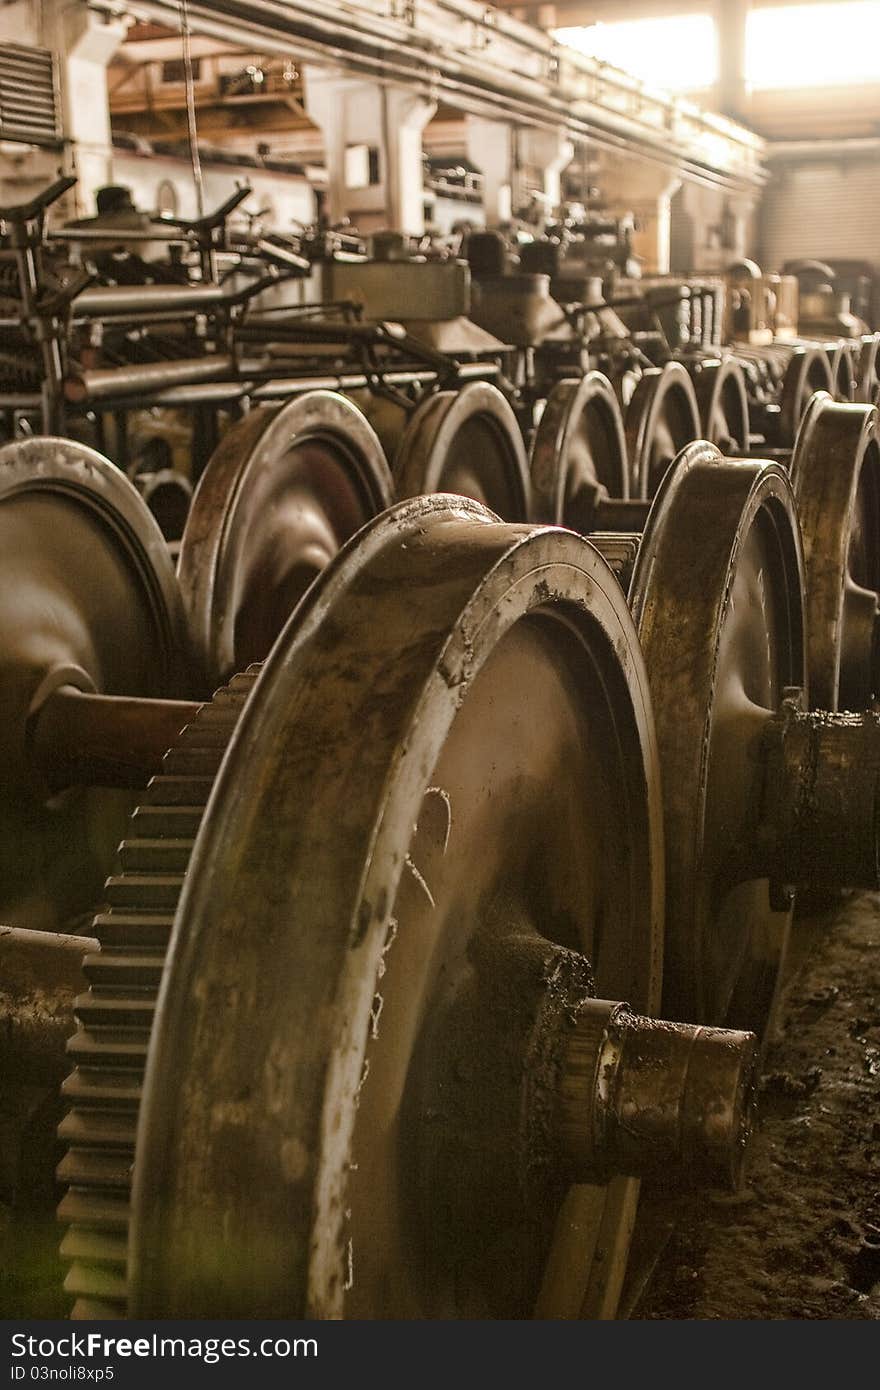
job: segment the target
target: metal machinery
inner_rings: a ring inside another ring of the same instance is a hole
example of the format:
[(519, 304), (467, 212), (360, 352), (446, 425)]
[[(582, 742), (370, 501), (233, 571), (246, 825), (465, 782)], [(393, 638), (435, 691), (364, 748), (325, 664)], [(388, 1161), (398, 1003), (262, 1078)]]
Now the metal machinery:
[[(1, 400), (9, 441), (0, 451), (0, 685), (4, 706), (2, 1008), (5, 1036), (0, 1143), (16, 1311), (59, 1311), (53, 1172), (58, 1158), (66, 1297), (77, 1316), (613, 1316), (625, 1294), (635, 1216), (681, 1182), (736, 1180), (745, 1156), (755, 1075), (800, 887), (878, 887), (880, 456), (875, 405), (877, 338), (860, 337), (853, 389), (818, 346), (723, 345), (721, 283), (585, 284), (552, 237), (517, 255), (499, 237), (473, 237), (466, 257), (386, 237), (374, 251), (327, 228), (266, 246), (234, 242), (224, 214), (174, 230), (176, 280), (121, 286), (93, 261), (76, 270), (43, 225), (50, 196), (4, 211), (3, 312), (18, 338)], [(171, 551), (142, 492), (95, 445), (140, 474), (170, 463), (196, 487)], [(136, 413), (168, 427), (174, 410), (174, 457), (131, 447)]]

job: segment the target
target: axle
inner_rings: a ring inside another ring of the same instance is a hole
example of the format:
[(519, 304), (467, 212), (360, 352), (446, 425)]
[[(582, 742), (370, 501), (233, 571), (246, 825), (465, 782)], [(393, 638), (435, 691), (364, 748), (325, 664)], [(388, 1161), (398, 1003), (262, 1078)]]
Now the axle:
[(158, 771), (163, 757), (185, 725), (190, 722), (201, 705), (193, 702), (87, 694), (71, 686), (62, 686), (53, 691), (30, 721), (30, 750), (36, 766), (54, 793), (74, 784), (140, 788)]
[(760, 870), (778, 882), (824, 887), (880, 889), (880, 713), (849, 713), (803, 712), (797, 691), (784, 700), (781, 712), (769, 723), (765, 741), (763, 817), (756, 843)]

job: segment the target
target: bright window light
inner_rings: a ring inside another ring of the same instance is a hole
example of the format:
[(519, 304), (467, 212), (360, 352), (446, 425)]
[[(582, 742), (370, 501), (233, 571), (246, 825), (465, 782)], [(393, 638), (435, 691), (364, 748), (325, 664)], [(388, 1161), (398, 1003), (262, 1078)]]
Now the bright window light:
[(865, 83), (880, 80), (880, 4), (875, 0), (841, 0), (839, 2), (755, 9), (748, 14), (746, 34), (746, 82), (753, 89), (809, 87)]
[(554, 30), (554, 38), (567, 46), (620, 68), (656, 88), (681, 91), (698, 91), (712, 86), (718, 78), (718, 46), (716, 25), (711, 14), (689, 14), (662, 18), (596, 24), (585, 27), (571, 27)]

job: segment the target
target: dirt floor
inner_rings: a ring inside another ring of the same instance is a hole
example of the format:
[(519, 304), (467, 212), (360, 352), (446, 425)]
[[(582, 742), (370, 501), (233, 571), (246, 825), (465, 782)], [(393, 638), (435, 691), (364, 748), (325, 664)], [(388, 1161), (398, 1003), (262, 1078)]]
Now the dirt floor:
[(744, 1190), (732, 1197), (716, 1193), (687, 1199), (670, 1215), (676, 1221), (650, 1280), (629, 1315), (643, 1319), (876, 1319), (880, 1311), (880, 895), (849, 898), (833, 910), (795, 922), (792, 960), (761, 1087), (758, 1126)]

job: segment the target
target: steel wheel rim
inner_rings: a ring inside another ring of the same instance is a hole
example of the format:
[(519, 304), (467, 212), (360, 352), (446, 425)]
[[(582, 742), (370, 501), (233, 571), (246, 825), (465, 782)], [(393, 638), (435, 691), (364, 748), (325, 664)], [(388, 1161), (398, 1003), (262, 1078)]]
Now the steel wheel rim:
[(336, 393), (315, 390), (278, 408), (260, 408), (229, 430), (212, 457), (196, 491), (181, 544), (179, 576), (192, 642), (207, 691), (235, 671), (264, 658), (289, 616), (315, 578), (360, 526), (391, 504), (393, 486), (379, 441), (357, 407)]
[(680, 363), (668, 363), (661, 369), (646, 371), (638, 385), (627, 409), (625, 423), (633, 489), (636, 496), (643, 498), (653, 497), (671, 463), (684, 447), (699, 438), (701, 428), (697, 399), (690, 376)]
[[(401, 882), (406, 884), (404, 892), (426, 902), (425, 881), (415, 860), (406, 865), (415, 820), (427, 814), (433, 856), (442, 859), (448, 836), (454, 834), (455, 809), (452, 808), (452, 831), (448, 824), (448, 804), (433, 788), (438, 755), (446, 745), (449, 729), (456, 727), (457, 710), (465, 707), (491, 652), (499, 650), (503, 632), (510, 632), (535, 606), (546, 609), (548, 589), (541, 586), (545, 578), (550, 585), (551, 605), (561, 601), (567, 610), (563, 622), (566, 642), (573, 640), (586, 611), (580, 608), (583, 580), (578, 574), (591, 576), (591, 611), (595, 619), (608, 624), (606, 632), (617, 631), (617, 640), (629, 643), (633, 634), (619, 588), (592, 548), (568, 533), (534, 533), (527, 539), (518, 531), (513, 568), (505, 570), (508, 561), (498, 563), (467, 621), (444, 647), (440, 665), (436, 668), (439, 679), (432, 679), (405, 715), (412, 734), (410, 742), (399, 743), (394, 733), (396, 773), (389, 781), (386, 777), (380, 802), (381, 816), (370, 836), (370, 859), (363, 867), (351, 859), (347, 870), (340, 860), (333, 876), (339, 891), (341, 873), (358, 885), (359, 908), (355, 908), (356, 956), (350, 955), (331, 997), (345, 1001), (344, 1015), (332, 1026), (335, 1040), (329, 1068), (315, 1092), (318, 1110), (309, 1105), (310, 1123), (327, 1162), (307, 1183), (315, 1200), (309, 1199), (301, 1209), (311, 1234), (298, 1227), (299, 1233), (280, 1254), (277, 1248), (277, 1221), (269, 1215), (269, 1190), (276, 1178), (266, 1172), (262, 1180), (267, 1201), (265, 1211), (240, 1213), (232, 1219), (235, 1226), (241, 1215), (250, 1229), (260, 1228), (260, 1246), (266, 1232), (276, 1231), (276, 1249), (264, 1259), (246, 1293), (224, 1291), (214, 1283), (209, 1293), (177, 1282), (167, 1240), (176, 1225), (172, 1218), (169, 1225), (157, 1203), (157, 1193), (175, 1191), (170, 1199), (173, 1208), (181, 1195), (176, 1186), (184, 1171), (175, 1167), (171, 1188), (165, 1178), (171, 1177), (168, 1139), (176, 1123), (162, 1104), (164, 1071), (175, 1052), (185, 1074), (195, 1059), (188, 1054), (191, 1038), (187, 1038), (183, 1054), (179, 1029), (193, 1018), (190, 1005), (182, 1003), (191, 983), (186, 979), (200, 951), (196, 935), (205, 931), (206, 919), (189, 916), (195, 906), (201, 876), (195, 865), (182, 898), (174, 947), (174, 965), (166, 974), (147, 1078), (147, 1094), (140, 1130), (143, 1145), (136, 1169), (132, 1268), (134, 1281), (133, 1309), (136, 1316), (148, 1308), (194, 1306), (207, 1297), (215, 1316), (231, 1295), (240, 1314), (256, 1300), (263, 1311), (283, 1305), (288, 1312), (295, 1306), (312, 1315), (338, 1316), (348, 1311), (349, 1238), (346, 1222), (354, 1219), (343, 1216), (351, 1208), (348, 1198), (352, 1152), (349, 1141), (366, 1144), (366, 1125), (359, 1120), (361, 1112), (350, 1108), (353, 1095), (361, 1096), (361, 1105), (368, 1082), (364, 1078), (366, 1055), (374, 1025), (393, 1004), (385, 1003), (377, 1016), (376, 980), (384, 981), (384, 988), (390, 987), (395, 936), (393, 925)], [(613, 970), (629, 972), (631, 983), (645, 998), (656, 998), (659, 942), (657, 928), (659, 910), (656, 855), (659, 843), (659, 804), (656, 796), (655, 763), (651, 755), (650, 717), (643, 702), (643, 676), (635, 647), (635, 685), (624, 683), (633, 700), (626, 714), (618, 709), (613, 717), (620, 736), (629, 719), (636, 739), (625, 759), (620, 806), (627, 801), (634, 818), (628, 821), (633, 878), (625, 892), (634, 908), (638, 945), (626, 961), (618, 960)], [(449, 535), (461, 562), (466, 550), (476, 560), (460, 522), (467, 519), (469, 532), (479, 517), (478, 510), (463, 510), (457, 499), (427, 498), (409, 509), (395, 508), (396, 523), (407, 516), (415, 523), (408, 531), (407, 545), (419, 545), (430, 517), (442, 514), (455, 531)], [(581, 1190), (581, 1201), (591, 1210), (595, 1224), (603, 1206), (606, 1212), (605, 1256), (608, 1259), (613, 1243), (626, 1242), (631, 1224), (634, 1183), (615, 1181), (610, 1188)], [(310, 642), (320, 651), (323, 595), (314, 591), (309, 614), (300, 628), (300, 645), (292, 652), (287, 674), (293, 680)], [(260, 708), (260, 693), (272, 688), (265, 672), (235, 741), (243, 751), (259, 722), (265, 724), (267, 708)], [(616, 1297), (607, 1268), (590, 1294), (590, 1280), (584, 1274), (585, 1286), (580, 1292), (593, 1299), (593, 1306), (607, 1313)], [(393, 1316), (397, 1304), (375, 1288), (360, 1312), (368, 1311), (371, 1316)], [(236, 758), (228, 758), (213, 798), (215, 809), (234, 784), (242, 789), (239, 773), (232, 770)], [(315, 1036), (320, 1020), (314, 1015), (313, 1026), (298, 1044), (291, 1062), (304, 1078), (306, 1063), (300, 1049), (309, 1050), (319, 1039)], [(240, 959), (238, 971), (243, 998), (249, 992), (250, 966)], [(382, 718), (399, 719), (388, 691), (383, 698)], [(227, 1260), (199, 1278), (226, 1279)], [(264, 996), (260, 1012), (266, 1023), (275, 1003)], [(392, 735), (374, 728), (373, 749), (380, 740), (390, 745)], [(377, 590), (368, 567), (363, 572), (374, 602)], [(211, 957), (217, 963), (224, 948), (215, 936)], [(301, 823), (296, 836), (304, 843), (313, 831)], [(189, 1101), (186, 1101), (187, 1124), (198, 1123)], [(282, 671), (279, 647), (268, 665)], [(332, 594), (333, 577), (315, 588)], [(375, 541), (378, 528), (361, 541), (368, 549)], [(344, 1154), (326, 1127), (330, 1117)], [(193, 1210), (188, 1198), (178, 1207), (178, 1214)], [(320, 744), (313, 736), (308, 739), (309, 750), (316, 752)], [(350, 801), (359, 804), (357, 787), (350, 787)], [(288, 865), (286, 882), (297, 875), (295, 865)], [(637, 843), (648, 853), (637, 857), (631, 855)], [(438, 631), (429, 639), (432, 652), (437, 650)], [(291, 1136), (290, 1160), (300, 1150)], [(305, 709), (291, 717), (302, 727)], [(188, 920), (195, 928), (196, 936), (180, 925)], [(243, 1150), (234, 1161), (251, 1162)], [(462, 773), (468, 764), (467, 757), (456, 764)], [(297, 687), (308, 698), (308, 682)], [(293, 939), (287, 944), (294, 951), (302, 949)], [(287, 1011), (292, 1023), (301, 1013)], [(290, 764), (282, 753), (279, 768)], [(488, 544), (488, 528), (479, 539)], [(204, 1166), (214, 1171), (210, 1156)], [(237, 1186), (243, 1175), (229, 1179)], [(614, 663), (604, 673), (610, 679)], [(294, 978), (303, 980), (302, 972), (297, 970)], [(361, 834), (350, 825), (350, 835)], [(310, 876), (316, 872), (313, 856)], [(328, 939), (321, 933), (313, 941)], [(338, 1104), (330, 1102), (330, 1096), (338, 1097)], [(382, 518), (381, 528), (388, 524), (388, 518)], [(262, 1142), (254, 1135), (257, 1150)], [(159, 1181), (160, 1167), (166, 1175)], [(342, 566), (334, 567), (337, 578)], [(275, 1023), (265, 1033), (267, 1040)], [(407, 597), (413, 599), (413, 585)], [(239, 830), (245, 829), (239, 816)]]
[(588, 531), (595, 504), (604, 497), (627, 498), (629, 490), (625, 439), (620, 408), (611, 383), (599, 372), (590, 372), (580, 381), (561, 381), (551, 391), (533, 441), (530, 464), (533, 520), (565, 525), (582, 532)]
[(527, 521), (529, 508), (528, 466), (521, 433), (511, 406), (499, 390), (489, 382), (471, 382), (458, 391), (439, 391), (422, 402), (410, 419), (395, 458), (394, 473), (399, 497), (412, 497), (437, 493), (455, 493), (479, 502), (507, 521)]
[(0, 452), (0, 514), (3, 533), (1, 549), (7, 565), (0, 624), (3, 630), (4, 673), (0, 673), (8, 743), (3, 806), (8, 825), (2, 879), (10, 895), (3, 905), (4, 919), (12, 924), (58, 928), (94, 902), (110, 862), (130, 798), (110, 790), (73, 788), (56, 798), (38, 783), (25, 756), (27, 721), (57, 685), (67, 684), (102, 693), (167, 697), (183, 694), (181, 609), (173, 567), (161, 532), (131, 483), (110, 462), (91, 449), (67, 440), (37, 438), (6, 445)]
[[(791, 913), (771, 909), (767, 882), (746, 878), (731, 852), (739, 830), (747, 840), (755, 795), (754, 762), (767, 717), (775, 710), (786, 685), (803, 686), (802, 563), (793, 496), (784, 473), (775, 465), (723, 460), (716, 450), (699, 444), (676, 461), (655, 501), (636, 564), (630, 594), (651, 682), (663, 777), (667, 855), (667, 965), (664, 1010), (673, 1017), (694, 1016), (707, 1023), (734, 1022), (762, 1032), (772, 1011)], [(692, 538), (683, 557), (683, 537)]]
[(801, 421), (813, 394), (819, 390), (834, 395), (835, 385), (828, 356), (822, 349), (798, 350), (792, 355), (784, 374), (780, 399), (780, 412), (778, 418), (778, 442), (783, 447), (793, 447)]
[(738, 362), (731, 358), (723, 361), (703, 363), (695, 379), (695, 389), (700, 410), (701, 429), (705, 438), (726, 454), (747, 453), (749, 443), (749, 415), (744, 373)]
[(813, 397), (802, 422), (791, 464), (791, 478), (798, 504), (804, 543), (810, 695), (813, 708), (861, 710), (868, 707), (876, 688), (874, 624), (880, 586), (880, 446), (877, 439), (877, 413), (874, 406), (836, 403), (825, 392)]

